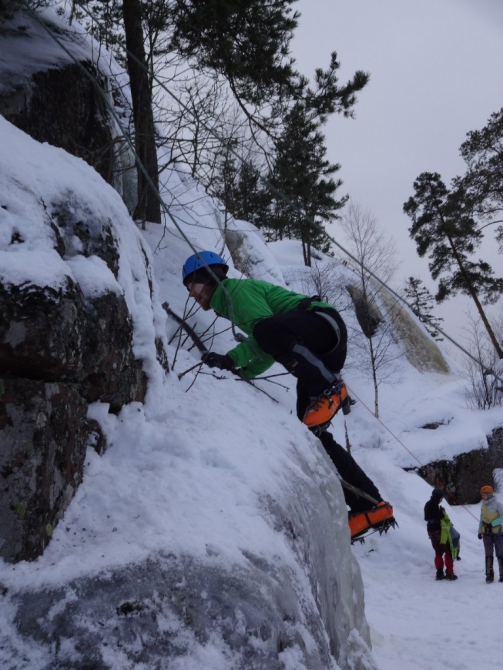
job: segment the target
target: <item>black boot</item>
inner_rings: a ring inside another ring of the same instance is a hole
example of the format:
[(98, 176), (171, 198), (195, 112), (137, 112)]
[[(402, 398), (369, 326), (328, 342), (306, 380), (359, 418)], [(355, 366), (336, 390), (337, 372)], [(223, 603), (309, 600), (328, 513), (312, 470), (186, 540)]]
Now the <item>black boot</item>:
[(485, 570), (486, 578), (486, 583), (492, 583), (494, 580), (493, 558), (493, 557), (494, 556), (486, 556), (486, 572)]
[(438, 569), (436, 573), (436, 580), (442, 580), (445, 578), (444, 574), (443, 569)]
[(503, 582), (503, 558), (498, 558), (499, 574), (499, 582)]
[(458, 579), (457, 575), (453, 574), (455, 573), (445, 574), (445, 579), (450, 581), (454, 581)]
[[(383, 499), (379, 491), (373, 482), (360, 467), (353, 458), (341, 445), (336, 442), (331, 433), (327, 432), (322, 432), (319, 436), (319, 438), (341, 477), (348, 483), (365, 493), (379, 503)], [(370, 510), (375, 503), (371, 502), (358, 494), (344, 487), (344, 494), (346, 502), (354, 514)]]

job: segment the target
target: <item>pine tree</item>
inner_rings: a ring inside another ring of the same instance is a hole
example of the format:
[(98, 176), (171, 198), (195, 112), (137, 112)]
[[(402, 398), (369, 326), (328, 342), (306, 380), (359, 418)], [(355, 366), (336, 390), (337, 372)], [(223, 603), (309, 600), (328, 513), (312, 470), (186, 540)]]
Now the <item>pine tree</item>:
[(298, 13), (292, 13), (291, 6), (295, 0), (250, 0), (244, 4), (241, 0), (173, 0), (170, 4), (171, 8), (170, 19), (173, 30), (170, 47), (188, 59), (195, 59), (199, 68), (212, 70), (224, 75), (229, 82), (237, 98), (253, 104), (259, 104), (281, 92), (281, 88), (290, 85), (294, 72), (292, 68), (293, 61), (287, 57), (293, 32), (297, 25)]
[[(153, 120), (152, 99), (153, 77), (160, 55), (171, 57), (175, 54), (184, 59), (187, 67), (225, 78), (242, 111), (257, 126), (267, 131), (267, 127), (249, 107), (276, 106), (301, 89), (301, 78), (293, 68), (293, 62), (289, 55), (289, 44), (299, 16), (290, 9), (295, 0), (250, 0), (244, 4), (241, 0), (153, 0), (107, 0), (100, 2), (93, 0), (83, 0), (106, 29), (93, 30), (107, 43), (117, 45), (117, 53), (125, 43), (130, 53), (126, 60), (131, 85), (136, 151), (156, 189), (158, 182), (158, 170)], [(160, 221), (160, 207), (139, 165), (137, 165), (139, 203), (136, 214), (138, 218)], [(148, 42), (149, 52), (144, 48)]]
[[(492, 114), (487, 124), (482, 130), (469, 132), (466, 141), (461, 145), (460, 152), (467, 165), (467, 173), (461, 178), (457, 178), (454, 183), (459, 187), (463, 189), (476, 217), (480, 220), (480, 229), (502, 223), (503, 203), (503, 108), (498, 112)], [(500, 252), (503, 252), (503, 226), (497, 227), (497, 239), (500, 245)]]
[(328, 250), (329, 241), (321, 226), (322, 222), (335, 218), (335, 212), (345, 204), (347, 196), (337, 201), (333, 195), (343, 182), (333, 180), (332, 175), (340, 169), (339, 165), (330, 163), (325, 157), (327, 151), (324, 142), (324, 137), (319, 130), (320, 121), (318, 117), (313, 117), (302, 103), (296, 103), (286, 117), (284, 130), (277, 144), (277, 154), (271, 174), (271, 181), (276, 189), (282, 191), (295, 207), (293, 208), (281, 200), (276, 200), (268, 225), (280, 240), (284, 237), (301, 239), (305, 264), (311, 266), (311, 250), (313, 246), (324, 251)]
[(442, 317), (435, 317), (432, 313), (434, 298), (430, 291), (425, 287), (419, 278), (409, 277), (404, 288), (404, 294), (413, 312), (420, 320), (424, 324), (427, 331), (432, 337), (438, 341), (443, 341), (443, 337), (440, 337), (439, 328), (443, 319)]
[(258, 169), (254, 167), (249, 158), (246, 162), (240, 163), (230, 152), (226, 152), (219, 164), (214, 184), (211, 189), (211, 193), (222, 201), (226, 210), (232, 214), (234, 218), (251, 222), (259, 228), (267, 225), (269, 208), (271, 200), (271, 195), (269, 191), (261, 182)]
[(434, 280), (441, 276), (436, 297), (438, 303), (459, 292), (470, 296), (474, 302), (499, 358), (503, 358), (503, 350), (492, 329), (482, 305), (497, 302), (503, 291), (503, 279), (493, 277), (493, 271), (490, 265), (481, 259), (476, 262), (469, 259), (479, 245), (483, 235), (478, 228), (464, 190), (459, 183), (453, 191), (448, 190), (438, 173), (421, 173), (414, 183), (415, 195), (404, 204), (404, 211), (412, 219), (413, 223), (409, 230), (411, 237), (415, 240), (419, 257), (428, 253), (430, 258), (429, 269)]
[(261, 182), (258, 169), (249, 161), (240, 164), (238, 172), (238, 177), (235, 194), (236, 206), (236, 218), (248, 221), (261, 228), (267, 225), (268, 213), (272, 197), (270, 192), (265, 185)]
[[(318, 201), (313, 213), (322, 219), (340, 205), (330, 197), (338, 185), (329, 176), (339, 168), (324, 160), (323, 136), (315, 133), (329, 114), (340, 113), (352, 117), (357, 94), (368, 82), (369, 75), (359, 70), (345, 85), (338, 85), (337, 73), (340, 66), (336, 52), (332, 53), (328, 68), (315, 70), (313, 87), (294, 67), (294, 62), (290, 55), (290, 44), (299, 15), (292, 10), (293, 0), (126, 0), (121, 4), (119, 0), (87, 0), (96, 17), (101, 20), (109, 17), (104, 38), (117, 45), (123, 42), (123, 27), (115, 25), (118, 15), (124, 20), (126, 8), (141, 9), (142, 24), (135, 23), (134, 37), (137, 48), (141, 39), (138, 25), (143, 28), (148, 49), (143, 55), (139, 48), (134, 52), (148, 71), (150, 88), (146, 87), (128, 62), (132, 86), (137, 85), (141, 95), (151, 94), (152, 80), (156, 67), (163, 67), (163, 59), (176, 57), (183, 69), (225, 82), (242, 114), (248, 121), (248, 138), (272, 161), (276, 152), (280, 161), (284, 161), (286, 152), (285, 137), (291, 130), (300, 109), (304, 115), (304, 143), (312, 145), (311, 151), (312, 161), (318, 160), (316, 192)], [(310, 263), (310, 249), (317, 235), (304, 221), (298, 220), (294, 224), (302, 233), (306, 262)], [(146, 133), (141, 128), (137, 133), (139, 142)], [(218, 133), (225, 138), (233, 137), (231, 133)], [(210, 176), (205, 182), (209, 185), (214, 177)], [(142, 118), (148, 120), (149, 114), (145, 111)], [(210, 160), (208, 164), (212, 166), (218, 161)], [(275, 148), (278, 138), (282, 146)], [(149, 132), (149, 152), (152, 146)], [(190, 126), (186, 132), (190, 138)], [(315, 128), (308, 127), (313, 121)], [(302, 199), (297, 191), (297, 200)], [(302, 150), (308, 154), (307, 146)], [(242, 177), (248, 179), (244, 171)]]

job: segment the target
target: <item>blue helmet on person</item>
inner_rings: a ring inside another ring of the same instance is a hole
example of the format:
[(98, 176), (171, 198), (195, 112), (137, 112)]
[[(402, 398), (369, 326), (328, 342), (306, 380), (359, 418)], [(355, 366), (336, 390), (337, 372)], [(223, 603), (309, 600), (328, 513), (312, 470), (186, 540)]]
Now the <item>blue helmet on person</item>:
[(216, 276), (220, 279), (225, 278), (229, 267), (221, 256), (214, 252), (205, 250), (190, 256), (185, 262), (182, 269), (182, 279), (185, 286), (187, 287), (189, 283), (214, 283), (214, 279), (210, 274), (206, 266), (209, 266)]

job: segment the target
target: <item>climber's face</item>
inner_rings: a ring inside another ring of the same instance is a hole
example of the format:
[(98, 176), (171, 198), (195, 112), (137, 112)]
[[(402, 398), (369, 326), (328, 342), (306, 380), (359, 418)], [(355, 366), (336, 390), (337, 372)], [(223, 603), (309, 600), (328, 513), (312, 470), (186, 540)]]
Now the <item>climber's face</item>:
[(207, 284), (199, 283), (188, 283), (189, 296), (197, 301), (203, 310), (208, 311), (210, 308), (210, 303), (213, 292), (213, 287), (208, 286)]

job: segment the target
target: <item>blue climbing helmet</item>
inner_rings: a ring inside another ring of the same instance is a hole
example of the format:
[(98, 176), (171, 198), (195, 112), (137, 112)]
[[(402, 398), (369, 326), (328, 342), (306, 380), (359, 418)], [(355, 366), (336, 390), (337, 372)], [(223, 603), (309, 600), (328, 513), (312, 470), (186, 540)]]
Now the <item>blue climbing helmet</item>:
[(185, 262), (182, 269), (182, 279), (185, 286), (187, 287), (189, 283), (199, 283), (208, 284), (215, 283), (214, 279), (207, 270), (206, 266), (209, 266), (216, 276), (220, 279), (224, 279), (229, 268), (222, 257), (211, 251), (202, 251), (197, 254), (191, 255)]

